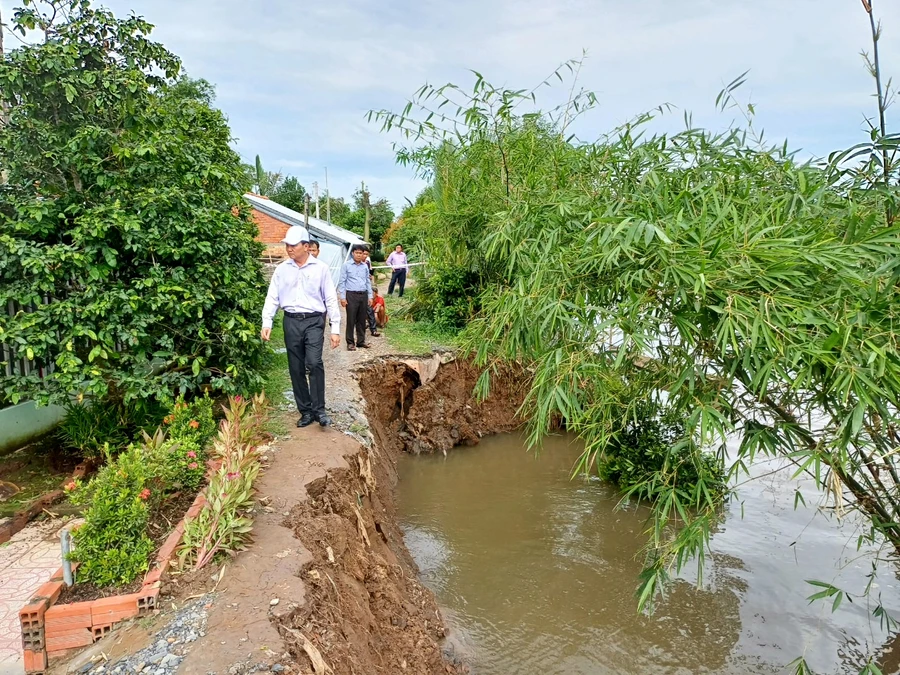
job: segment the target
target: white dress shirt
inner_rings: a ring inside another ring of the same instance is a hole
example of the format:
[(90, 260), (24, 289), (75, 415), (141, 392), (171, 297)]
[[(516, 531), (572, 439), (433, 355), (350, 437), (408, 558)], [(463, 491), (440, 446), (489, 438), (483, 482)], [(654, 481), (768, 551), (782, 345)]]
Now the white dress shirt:
[(340, 335), (341, 314), (334, 283), (327, 265), (310, 255), (305, 263), (301, 266), (289, 258), (276, 267), (270, 283), (262, 314), (262, 328), (271, 328), (274, 317), (279, 307), (288, 312), (299, 313), (326, 312), (331, 323), (331, 334)]

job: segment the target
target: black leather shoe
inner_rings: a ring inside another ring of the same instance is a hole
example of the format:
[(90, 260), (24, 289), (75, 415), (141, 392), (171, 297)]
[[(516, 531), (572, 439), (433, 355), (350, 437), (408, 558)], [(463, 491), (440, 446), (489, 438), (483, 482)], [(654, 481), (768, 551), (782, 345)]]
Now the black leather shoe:
[(313, 415), (305, 412), (297, 422), (297, 427), (302, 428), (306, 427), (312, 424), (316, 421)]
[(332, 421), (330, 417), (326, 414), (320, 415), (318, 420), (321, 427), (327, 427), (331, 425)]

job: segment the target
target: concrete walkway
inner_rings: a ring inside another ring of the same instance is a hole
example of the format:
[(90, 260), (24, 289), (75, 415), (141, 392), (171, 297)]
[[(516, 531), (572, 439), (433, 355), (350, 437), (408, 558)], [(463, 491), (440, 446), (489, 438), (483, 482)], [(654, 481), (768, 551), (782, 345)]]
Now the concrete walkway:
[(28, 601), (35, 590), (51, 576), (61, 565), (59, 531), (68, 521), (61, 519), (53, 519), (31, 524), (14, 536), (7, 544), (0, 546), (0, 675), (17, 675), (23, 673), (21, 634), (18, 613), (20, 608)]

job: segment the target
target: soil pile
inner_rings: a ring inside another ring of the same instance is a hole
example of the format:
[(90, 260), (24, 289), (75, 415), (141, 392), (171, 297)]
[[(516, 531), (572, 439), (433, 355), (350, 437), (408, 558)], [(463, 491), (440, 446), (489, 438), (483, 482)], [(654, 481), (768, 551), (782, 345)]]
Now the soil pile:
[(436, 354), (430, 359), (385, 359), (370, 365), (359, 374), (360, 387), (366, 402), (367, 417), (378, 446), (394, 452), (403, 451), (415, 454), (445, 452), (458, 445), (473, 445), (486, 435), (513, 431), (523, 423), (517, 414), (527, 392), (528, 379), (522, 370), (510, 367), (491, 374), (489, 396), (482, 402), (476, 400), (474, 390), (482, 371), (466, 360), (449, 360), (448, 355)]
[(299, 572), (308, 590), (303, 605), (278, 619), (280, 629), (295, 661), (315, 666), (319, 658), (337, 673), (461, 673), (467, 670), (441, 652), (445, 628), (431, 592), (421, 585), (396, 520), (393, 491), (397, 480), (395, 467), (399, 452), (444, 452), (459, 444), (475, 444), (484, 435), (512, 430), (521, 424), (515, 415), (526, 393), (521, 372), (508, 371), (492, 377), (490, 398), (479, 404), (472, 394), (480, 372), (468, 362), (453, 360), (449, 354), (437, 354), (429, 359), (384, 358), (367, 364), (357, 374), (375, 446), (344, 457), (350, 468), (336, 468), (306, 486), (308, 498), (295, 506), (285, 522), (313, 557)]
[(365, 450), (348, 459), (352, 468), (332, 470), (326, 477), (307, 485), (308, 500), (295, 507), (288, 520), (298, 538), (314, 557), (299, 573), (307, 586), (306, 603), (291, 616), (282, 619), (282, 625), (294, 629), (283, 632), (293, 656), (299, 663), (316, 660), (304, 646), (309, 639), (335, 673), (453, 673), (462, 672), (442, 659), (440, 642), (444, 636), (443, 622), (431, 594), (420, 584), (395, 522), (391, 495), (392, 469), (382, 456)]

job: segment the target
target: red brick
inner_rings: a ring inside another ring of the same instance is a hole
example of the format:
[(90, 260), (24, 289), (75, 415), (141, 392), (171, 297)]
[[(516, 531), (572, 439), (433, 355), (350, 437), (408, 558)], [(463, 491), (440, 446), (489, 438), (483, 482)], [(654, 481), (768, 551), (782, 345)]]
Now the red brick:
[(137, 601), (138, 594), (129, 594), (127, 595), (115, 596), (97, 600), (92, 603), (92, 621), (94, 625), (98, 625), (115, 623), (138, 615)]
[(94, 636), (91, 628), (79, 628), (67, 631), (63, 631), (56, 635), (47, 637), (46, 642), (46, 648), (48, 652), (52, 652), (61, 650), (78, 648), (90, 645), (94, 640)]
[(33, 597), (19, 612), (20, 620), (24, 629), (27, 621), (33, 627), (43, 626), (43, 618), (46, 611), (50, 607), (48, 598)]
[(154, 583), (154, 582), (158, 582), (161, 578), (164, 568), (163, 566), (156, 566), (148, 572), (145, 577), (143, 581), (143, 585), (147, 586)]
[[(198, 515), (205, 505), (205, 499), (201, 500), (197, 498), (185, 514), (185, 518), (194, 518)], [(202, 497), (202, 495), (198, 495), (198, 497)]]
[(116, 624), (106, 624), (102, 625), (96, 625), (92, 627), (93, 638), (94, 642), (95, 642), (101, 639), (106, 635), (111, 632)]
[(23, 663), (26, 673), (38, 673), (43, 672), (46, 668), (46, 651), (41, 651), (25, 650), (23, 653)]
[[(63, 568), (59, 567), (54, 573), (51, 578), (51, 581), (61, 581), (64, 579), (64, 575)], [(71, 564), (73, 575), (77, 570), (79, 563), (73, 562)]]
[(32, 600), (40, 598), (46, 598), (49, 605), (53, 605), (58, 597), (64, 585), (62, 581), (50, 581), (43, 584), (32, 597)]
[(64, 631), (79, 628), (90, 628), (92, 624), (92, 603), (87, 602), (52, 606), (45, 614), (45, 634), (49, 636), (60, 631)]
[(173, 556), (176, 549), (180, 543), (183, 535), (183, 529), (184, 525), (183, 520), (167, 538), (157, 554), (156, 558), (159, 561), (169, 561)]
[(138, 613), (144, 615), (149, 613), (156, 609), (158, 596), (160, 591), (160, 582), (156, 582), (153, 586), (145, 586), (138, 595), (137, 603)]
[[(279, 244), (285, 235), (289, 225), (256, 209), (252, 209), (251, 215), (259, 230), (257, 240), (263, 243), (273, 245), (271, 248), (275, 248), (274, 244)], [(284, 247), (280, 245), (282, 252)]]

